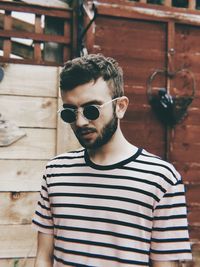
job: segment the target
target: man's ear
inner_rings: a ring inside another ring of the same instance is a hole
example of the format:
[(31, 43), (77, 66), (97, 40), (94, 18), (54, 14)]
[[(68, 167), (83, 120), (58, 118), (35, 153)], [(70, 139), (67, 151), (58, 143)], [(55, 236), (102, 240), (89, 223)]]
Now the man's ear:
[(126, 111), (129, 103), (129, 99), (125, 96), (122, 96), (118, 101), (117, 99), (116, 110), (116, 115), (118, 119), (122, 119), (123, 118)]

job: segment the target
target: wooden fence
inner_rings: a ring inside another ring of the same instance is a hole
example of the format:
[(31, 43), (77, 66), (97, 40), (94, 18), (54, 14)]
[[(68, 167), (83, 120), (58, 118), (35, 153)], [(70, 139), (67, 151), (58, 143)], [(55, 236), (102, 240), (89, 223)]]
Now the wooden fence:
[[(72, 36), (73, 12), (71, 8), (63, 9), (65, 8), (46, 7), (35, 5), (29, 5), (25, 3), (5, 1), (0, 2), (0, 10), (5, 11), (0, 14), (0, 47), (3, 51), (3, 54), (0, 58), (1, 62), (27, 63), (29, 64), (52, 65), (58, 65), (62, 63), (72, 56), (71, 40)], [(34, 23), (27, 22), (20, 19), (15, 18), (13, 14), (25, 14), (34, 16)], [(20, 39), (25, 41), (29, 39), (29, 44), (19, 41)]]
[[(200, 11), (195, 9), (198, 5), (197, 1), (188, 1), (188, 8), (182, 8), (172, 7), (174, 1), (162, 1), (163, 5), (149, 4), (150, 1), (100, 0), (94, 2), (97, 13), (95, 19), (87, 31), (82, 41), (89, 53), (102, 53), (108, 56), (112, 56), (118, 60), (124, 69), (126, 94), (130, 100), (129, 108), (122, 126), (126, 137), (133, 143), (167, 159), (175, 165), (182, 175), (187, 187), (188, 214), (194, 259), (193, 263), (183, 264), (184, 267), (195, 267), (200, 266), (200, 148), (199, 140), (200, 130), (200, 93), (199, 88), (200, 76), (199, 72), (200, 64)], [(1, 208), (0, 231), (0, 265), (5, 267), (12, 266), (29, 267), (33, 266), (33, 258), (35, 254), (35, 234), (30, 229), (30, 223), (38, 194), (42, 171), (46, 161), (54, 155), (65, 150), (69, 150), (79, 146), (70, 130), (57, 119), (56, 112), (60, 105), (58, 90), (58, 83), (59, 67), (65, 60), (79, 53), (77, 49), (77, 10), (71, 8), (55, 10), (52, 6), (44, 9), (35, 5), (29, 6), (24, 4), (2, 1), (0, 7), (6, 11), (0, 14), (0, 46), (4, 53), (0, 58), (4, 72), (4, 77), (0, 85), (0, 112), (7, 122), (14, 122), (25, 135), (10, 146), (0, 148), (0, 167), (2, 175), (0, 182), (1, 198), (4, 204)], [(188, 108), (188, 113), (182, 121), (173, 127), (163, 125), (152, 110), (147, 97), (147, 85), (150, 76), (158, 69), (166, 71), (165, 75), (155, 80), (151, 87), (156, 90), (165, 87), (172, 96), (191, 95), (192, 83), (189, 77), (184, 73), (176, 74), (171, 79), (170, 73), (183, 69), (189, 70), (195, 78), (196, 83), (194, 100)], [(31, 26), (23, 23), (12, 16), (13, 10), (36, 13), (35, 24)], [(86, 28), (93, 15), (94, 10), (93, 1), (85, 1), (83, 23), (82, 28)], [(24, 47), (12, 39), (15, 30), (14, 36), (20, 38), (24, 36), (33, 40), (34, 46)], [(55, 18), (59, 13), (63, 31), (58, 35), (48, 18)], [(43, 15), (47, 16), (47, 24), (52, 33), (45, 32), (42, 23)], [(56, 42), (60, 38), (55, 49), (50, 43), (46, 48), (40, 44), (47, 42)], [(10, 54), (18, 54), (22, 58), (12, 58)], [(25, 29), (31, 32), (30, 37)], [(24, 51), (29, 51), (25, 56)], [(34, 65), (22, 65), (29, 63)], [(55, 56), (49, 57), (56, 52)]]

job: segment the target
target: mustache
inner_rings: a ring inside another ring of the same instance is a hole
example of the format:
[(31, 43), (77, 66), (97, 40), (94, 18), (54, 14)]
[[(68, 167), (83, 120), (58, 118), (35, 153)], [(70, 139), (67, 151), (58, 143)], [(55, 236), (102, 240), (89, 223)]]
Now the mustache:
[(96, 129), (94, 128), (89, 127), (85, 127), (83, 128), (77, 128), (76, 130), (76, 134), (80, 135), (88, 133), (92, 133), (96, 132)]

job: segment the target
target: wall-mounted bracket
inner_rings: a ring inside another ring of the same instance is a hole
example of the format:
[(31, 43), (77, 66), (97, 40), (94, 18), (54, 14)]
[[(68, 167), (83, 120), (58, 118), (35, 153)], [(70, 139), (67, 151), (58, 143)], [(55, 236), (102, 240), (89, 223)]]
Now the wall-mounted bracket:
[[(174, 72), (170, 72), (164, 69), (160, 69), (156, 70), (152, 73), (148, 79), (147, 84), (147, 97), (150, 104), (154, 112), (161, 122), (168, 126), (174, 127), (178, 123), (186, 116), (188, 107), (192, 102), (195, 96), (196, 84), (195, 79), (193, 73), (189, 70), (184, 68)], [(158, 90), (153, 92), (153, 81), (160, 75), (164, 75), (166, 79), (172, 80), (176, 78), (181, 75), (186, 77), (191, 80), (191, 95), (184, 94), (178, 95), (171, 96), (169, 91), (165, 88), (158, 88)]]

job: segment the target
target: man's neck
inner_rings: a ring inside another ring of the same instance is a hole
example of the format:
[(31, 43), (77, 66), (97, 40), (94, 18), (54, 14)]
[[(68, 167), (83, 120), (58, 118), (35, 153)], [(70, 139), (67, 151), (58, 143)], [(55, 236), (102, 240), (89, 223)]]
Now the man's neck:
[(117, 163), (132, 156), (133, 155), (137, 152), (137, 147), (129, 143), (123, 135), (121, 131), (122, 130), (118, 130), (111, 139), (108, 143), (97, 149), (93, 150), (88, 150), (88, 152), (91, 162), (92, 160), (95, 164), (102, 165), (109, 165)]

